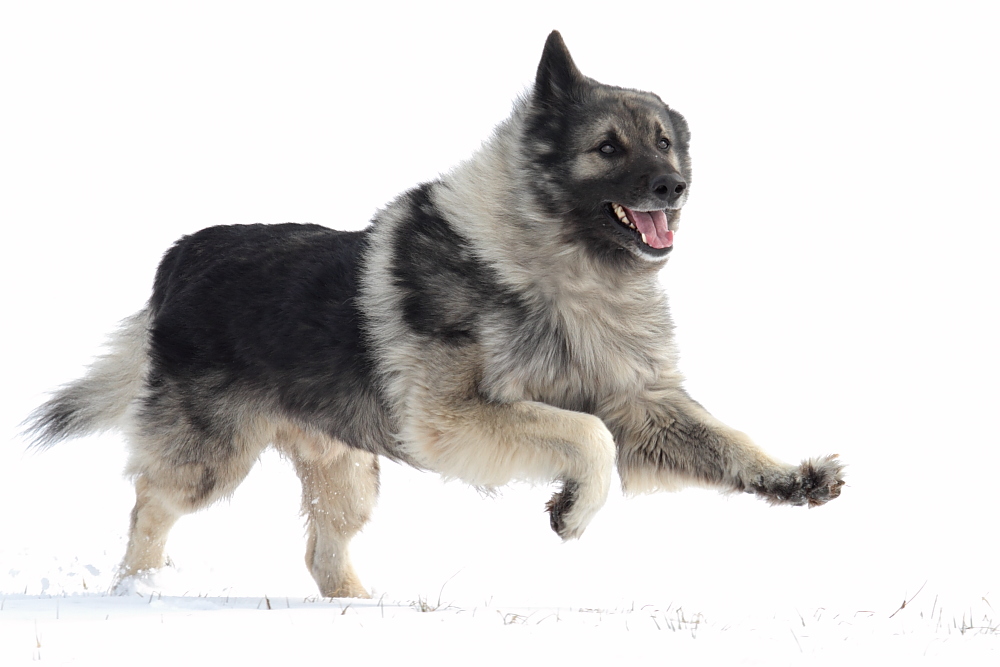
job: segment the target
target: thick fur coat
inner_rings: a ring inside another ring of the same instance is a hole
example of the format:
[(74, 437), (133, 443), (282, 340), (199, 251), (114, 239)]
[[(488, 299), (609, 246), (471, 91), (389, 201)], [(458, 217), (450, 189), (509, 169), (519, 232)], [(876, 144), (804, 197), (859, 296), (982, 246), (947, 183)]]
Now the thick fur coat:
[(124, 430), (131, 450), (127, 473), (135, 480), (137, 498), (121, 575), (124, 579), (164, 566), (166, 536), (176, 519), (234, 491), (266, 446), (276, 446), (292, 460), (303, 483), (303, 507), (310, 527), (306, 563), (326, 596), (366, 596), (346, 554), (350, 538), (366, 523), (378, 492), (378, 455), (488, 488), (517, 480), (563, 483), (548, 505), (552, 529), (565, 539), (579, 537), (607, 497), (615, 465), (628, 494), (697, 485), (755, 493), (771, 503), (820, 505), (840, 494), (842, 466), (833, 456), (790, 465), (771, 459), (745, 435), (713, 419), (682, 387), (667, 304), (656, 277), (670, 253), (691, 180), (688, 125), (654, 94), (600, 84), (579, 73), (558, 33), (551, 33), (532, 88), (479, 152), (448, 174), (399, 196), (362, 232), (341, 232), (314, 225), (252, 225), (209, 228), (180, 240), (162, 258), (148, 306), (124, 322), (110, 349), (82, 379), (65, 387), (33, 415), (32, 428), (39, 445), (111, 428)]

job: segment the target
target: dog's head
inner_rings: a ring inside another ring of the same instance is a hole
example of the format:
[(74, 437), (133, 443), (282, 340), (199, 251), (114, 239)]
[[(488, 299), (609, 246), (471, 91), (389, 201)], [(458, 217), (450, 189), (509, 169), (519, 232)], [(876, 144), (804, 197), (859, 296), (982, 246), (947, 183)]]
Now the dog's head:
[(553, 31), (547, 39), (531, 94), (522, 141), (538, 205), (565, 225), (562, 234), (568, 241), (582, 243), (597, 254), (615, 260), (627, 256), (656, 264), (665, 260), (672, 247), (681, 207), (687, 200), (691, 178), (688, 127), (683, 117), (651, 93), (605, 85), (584, 76), (576, 67), (558, 31)]

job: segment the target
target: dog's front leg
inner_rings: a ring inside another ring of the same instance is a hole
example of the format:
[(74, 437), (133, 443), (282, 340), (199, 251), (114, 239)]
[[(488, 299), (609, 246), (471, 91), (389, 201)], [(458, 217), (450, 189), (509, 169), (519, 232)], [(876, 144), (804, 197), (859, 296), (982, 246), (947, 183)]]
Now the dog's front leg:
[(664, 387), (625, 401), (618, 399), (601, 411), (618, 444), (618, 468), (625, 492), (632, 493), (674, 489), (691, 484), (710, 486), (723, 490), (753, 493), (773, 504), (821, 505), (841, 494), (843, 464), (834, 455), (806, 460), (796, 466), (778, 461), (757, 447), (748, 436), (725, 425), (713, 417), (679, 387)]
[(402, 447), (415, 462), (448, 478), (457, 478), (476, 486), (495, 487), (515, 480), (540, 481), (562, 480), (564, 486), (547, 505), (552, 529), (563, 539), (577, 538), (606, 501), (616, 454), (613, 438), (604, 423), (594, 415), (557, 408), (547, 404), (529, 401), (505, 403), (488, 401), (468, 394), (450, 395), (435, 391), (423, 391), (411, 398), (402, 422)]

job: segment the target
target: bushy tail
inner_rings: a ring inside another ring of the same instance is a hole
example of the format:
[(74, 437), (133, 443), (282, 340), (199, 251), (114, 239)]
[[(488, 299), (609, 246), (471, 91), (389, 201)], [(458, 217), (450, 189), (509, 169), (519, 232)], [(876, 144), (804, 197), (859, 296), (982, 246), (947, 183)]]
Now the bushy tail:
[(83, 378), (63, 386), (49, 400), (34, 411), (25, 422), (25, 432), (34, 447), (47, 448), (64, 439), (96, 433), (118, 426), (129, 405), (139, 394), (143, 387), (148, 361), (149, 313), (146, 308), (123, 321), (119, 329), (109, 340), (107, 353), (96, 360), (88, 369)]

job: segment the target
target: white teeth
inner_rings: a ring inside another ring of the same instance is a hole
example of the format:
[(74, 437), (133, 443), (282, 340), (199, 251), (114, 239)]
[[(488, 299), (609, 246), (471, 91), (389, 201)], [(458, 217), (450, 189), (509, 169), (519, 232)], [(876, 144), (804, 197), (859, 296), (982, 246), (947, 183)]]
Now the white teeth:
[(613, 210), (618, 218), (622, 224), (631, 229), (636, 230), (635, 226), (628, 218), (624, 210), (620, 204), (615, 203), (613, 206)]
[(645, 234), (643, 233), (641, 236), (643, 243), (648, 245), (647, 239)]

